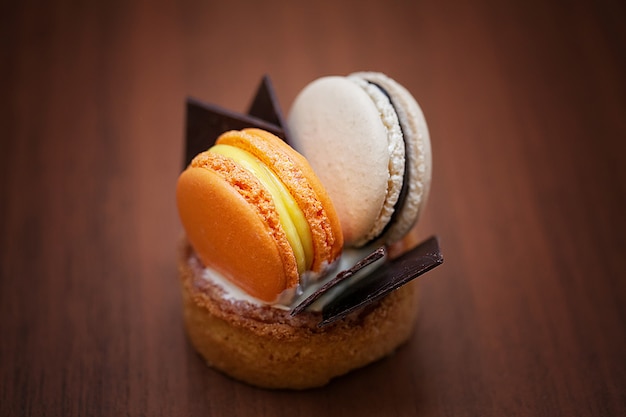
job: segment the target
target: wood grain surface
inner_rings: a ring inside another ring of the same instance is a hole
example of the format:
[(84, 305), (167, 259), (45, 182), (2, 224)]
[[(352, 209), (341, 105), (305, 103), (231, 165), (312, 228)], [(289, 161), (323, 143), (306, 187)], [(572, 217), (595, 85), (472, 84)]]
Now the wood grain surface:
[[(626, 9), (618, 0), (557, 2), (543, 1), (291, 1), (68, 2), (3, 1), (0, 12), (0, 416), (198, 415), (220, 416), (625, 416), (626, 408)], [(244, 111), (263, 73), (271, 75), (285, 112), (300, 89), (319, 76), (358, 70), (382, 70), (406, 86), (420, 101), (431, 130), (435, 172), (429, 204), (417, 230), (422, 236), (439, 235), (446, 264), (421, 278), (421, 315), (413, 338), (393, 356), (315, 390), (302, 392), (264, 391), (235, 382), (207, 368), (190, 347), (183, 332), (175, 250), (181, 232), (173, 194), (183, 155), (184, 99), (189, 95), (239, 111)]]

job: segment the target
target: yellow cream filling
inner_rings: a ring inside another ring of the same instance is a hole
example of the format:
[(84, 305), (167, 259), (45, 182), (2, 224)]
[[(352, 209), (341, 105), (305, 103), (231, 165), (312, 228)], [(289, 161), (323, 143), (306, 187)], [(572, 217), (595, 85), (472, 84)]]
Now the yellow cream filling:
[(249, 152), (230, 145), (218, 144), (208, 150), (232, 159), (255, 176), (270, 193), (279, 216), (280, 223), (294, 252), (298, 268), (300, 274), (310, 269), (313, 256), (313, 248), (311, 232), (307, 221), (302, 211), (289, 191), (284, 184), (269, 167)]

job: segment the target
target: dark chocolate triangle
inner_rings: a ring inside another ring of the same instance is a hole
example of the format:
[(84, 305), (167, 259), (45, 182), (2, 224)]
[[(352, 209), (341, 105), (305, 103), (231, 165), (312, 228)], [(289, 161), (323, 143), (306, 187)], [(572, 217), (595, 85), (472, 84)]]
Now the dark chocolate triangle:
[(377, 261), (385, 256), (386, 250), (384, 247), (380, 247), (365, 257), (350, 268), (342, 271), (319, 288), (293, 308), (290, 314), (293, 316), (298, 314), (303, 311), (321, 297), (336, 286), (340, 284), (357, 273), (362, 269)]
[(424, 273), (443, 263), (443, 257), (436, 237), (431, 237), (410, 251), (395, 259), (386, 262), (371, 273), (349, 287), (326, 305), (322, 310), (323, 320), (319, 325), (320, 327), (333, 322), (358, 309), (379, 299)]
[(269, 77), (265, 76), (262, 81), (250, 108), (250, 114), (245, 114), (232, 111), (213, 104), (203, 102), (193, 98), (188, 98), (186, 102), (186, 145), (183, 164), (183, 170), (187, 167), (193, 158), (199, 153), (205, 151), (213, 145), (218, 136), (227, 131), (254, 127), (266, 130), (285, 140), (286, 136), (283, 126), (283, 118)]
[(262, 79), (255, 96), (248, 110), (248, 115), (261, 119), (284, 129), (286, 125), (283, 116), (282, 111), (270, 78), (266, 74)]

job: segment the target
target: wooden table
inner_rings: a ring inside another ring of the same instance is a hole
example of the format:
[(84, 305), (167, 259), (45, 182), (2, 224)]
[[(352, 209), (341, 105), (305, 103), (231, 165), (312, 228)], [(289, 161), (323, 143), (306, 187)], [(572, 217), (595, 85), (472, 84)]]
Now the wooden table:
[[(568, 7), (537, 0), (522, 2), (401, 1), (305, 2), (130, 2), (115, 0), (90, 4), (61, 2), (4, 2), (0, 16), (0, 416), (176, 415), (235, 416), (625, 416), (626, 409), (626, 15), (624, 3), (615, 0), (573, 1)], [(383, 71), (404, 84), (419, 99), (430, 125), (434, 155), (434, 178), (428, 207), (418, 226), (420, 235), (438, 234), (447, 261), (422, 279), (420, 319), (413, 338), (393, 356), (315, 390), (300, 392), (264, 391), (235, 382), (205, 367), (190, 347), (183, 332), (175, 250), (181, 232), (173, 194), (183, 155), (184, 99), (189, 95), (239, 111), (245, 109), (263, 73), (271, 75), (285, 112), (300, 89), (319, 76), (365, 69)]]

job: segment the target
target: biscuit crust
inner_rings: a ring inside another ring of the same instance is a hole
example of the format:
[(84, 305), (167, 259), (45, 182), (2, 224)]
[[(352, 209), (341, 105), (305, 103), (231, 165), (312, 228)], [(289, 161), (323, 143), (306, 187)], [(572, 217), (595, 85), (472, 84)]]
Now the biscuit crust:
[(321, 319), (321, 313), (306, 311), (294, 317), (287, 311), (267, 306), (255, 305), (245, 301), (232, 301), (225, 298), (221, 288), (201, 277), (202, 267), (188, 243), (183, 239), (179, 252), (179, 272), (183, 298), (185, 327), (192, 345), (211, 367), (234, 378), (255, 386), (277, 389), (303, 389), (323, 386), (336, 377), (380, 359), (390, 354), (410, 338), (417, 316), (417, 283), (413, 282), (402, 287), (378, 302), (352, 314), (337, 322), (321, 328), (317, 326)]

